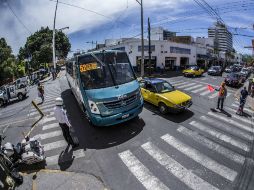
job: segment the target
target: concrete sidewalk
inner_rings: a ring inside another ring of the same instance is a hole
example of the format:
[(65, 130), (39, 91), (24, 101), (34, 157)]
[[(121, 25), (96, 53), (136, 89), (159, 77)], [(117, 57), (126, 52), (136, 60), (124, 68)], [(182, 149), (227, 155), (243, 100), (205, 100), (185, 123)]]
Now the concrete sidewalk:
[(29, 189), (34, 190), (67, 190), (78, 190), (82, 189), (89, 190), (107, 190), (102, 180), (94, 175), (81, 173), (69, 172), (62, 171), (58, 170), (41, 170), (41, 171), (28, 174), (24, 174), (24, 181), (22, 185), (16, 188), (16, 189), (21, 190), (25, 190)]

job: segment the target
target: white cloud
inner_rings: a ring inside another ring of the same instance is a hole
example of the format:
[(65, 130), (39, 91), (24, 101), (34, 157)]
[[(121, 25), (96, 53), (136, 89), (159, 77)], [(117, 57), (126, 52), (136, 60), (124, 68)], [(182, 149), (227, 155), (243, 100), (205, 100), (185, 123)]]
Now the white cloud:
[[(61, 28), (67, 26), (71, 28), (67, 32), (68, 34), (83, 30), (88, 32), (92, 30), (92, 29), (115, 19), (116, 15), (118, 15), (128, 7), (128, 12), (125, 16), (131, 15), (131, 11), (139, 11), (139, 6), (136, 0), (106, 0), (88, 0), (84, 1), (80, 0), (59, 0), (62, 2), (76, 5), (83, 8), (92, 10), (102, 14), (109, 18), (106, 18), (84, 10), (59, 3), (57, 14), (56, 28)], [(53, 21), (55, 5), (55, 2), (44, 0), (28, 0), (24, 1), (20, 1), (15, 7), (14, 1), (8, 1), (17, 15), (32, 33), (40, 29), (41, 26), (48, 26), (53, 29)], [(0, 12), (0, 19), (2, 26), (0, 30), (0, 37), (5, 37), (8, 43), (12, 46), (14, 53), (18, 53), (19, 47), (24, 45), (26, 39), (29, 35), (29, 33), (18, 21), (10, 11), (6, 5), (2, 3), (3, 6)], [(146, 0), (148, 1), (143, 1), (145, 10), (172, 8), (177, 7), (179, 4), (188, 0), (161, 1), (159, 0)], [(133, 29), (133, 23), (130, 23)]]

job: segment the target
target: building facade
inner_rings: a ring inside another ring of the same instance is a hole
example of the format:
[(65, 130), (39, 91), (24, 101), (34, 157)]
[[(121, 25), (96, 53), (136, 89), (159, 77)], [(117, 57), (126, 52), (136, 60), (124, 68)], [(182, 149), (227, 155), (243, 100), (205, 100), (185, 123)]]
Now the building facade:
[(233, 50), (233, 44), (232, 33), (228, 31), (227, 27), (223, 24), (218, 22), (216, 22), (213, 27), (208, 28), (208, 37), (213, 38), (214, 40), (214, 47), (215, 51), (230, 52)]
[[(151, 40), (151, 65), (153, 69), (162, 68), (169, 70), (182, 69), (187, 67), (190, 65), (196, 65), (196, 45), (182, 44), (176, 43), (165, 40)], [(120, 39), (116, 40), (106, 40), (106, 47), (102, 49), (122, 50), (126, 51), (129, 57), (131, 64), (139, 70), (141, 61), (141, 43), (140, 39)], [(145, 70), (148, 66), (149, 56), (148, 52), (149, 50), (148, 41), (144, 39), (144, 54), (145, 58), (144, 60)], [(109, 42), (115, 42), (111, 44)]]

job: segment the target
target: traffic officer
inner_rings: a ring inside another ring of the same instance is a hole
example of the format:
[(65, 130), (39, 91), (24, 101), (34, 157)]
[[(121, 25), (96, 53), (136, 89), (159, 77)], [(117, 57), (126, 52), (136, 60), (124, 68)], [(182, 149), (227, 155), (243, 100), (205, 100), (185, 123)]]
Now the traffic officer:
[(227, 96), (227, 90), (225, 86), (225, 82), (222, 82), (220, 88), (215, 90), (218, 91), (219, 91), (217, 105), (217, 109), (223, 110), (223, 107), (224, 101)]
[(63, 107), (63, 99), (59, 97), (54, 101), (56, 101), (56, 105), (54, 109), (54, 112), (56, 120), (58, 121), (63, 133), (63, 135), (68, 144), (68, 145), (72, 145), (72, 148), (74, 148), (78, 146), (73, 140), (72, 136), (70, 134), (70, 129), (71, 125), (66, 114), (66, 112), (64, 108)]

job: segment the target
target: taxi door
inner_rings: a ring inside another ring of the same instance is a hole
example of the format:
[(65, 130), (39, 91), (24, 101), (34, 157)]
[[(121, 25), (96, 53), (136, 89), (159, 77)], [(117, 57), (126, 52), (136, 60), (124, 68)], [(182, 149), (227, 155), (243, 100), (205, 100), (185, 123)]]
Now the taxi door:
[(157, 106), (158, 104), (158, 98), (156, 94), (156, 90), (154, 86), (152, 84), (148, 84), (146, 87), (146, 91), (147, 101)]

